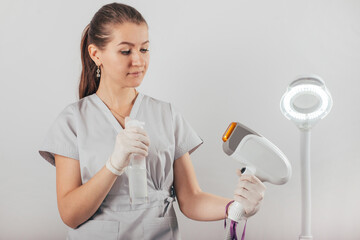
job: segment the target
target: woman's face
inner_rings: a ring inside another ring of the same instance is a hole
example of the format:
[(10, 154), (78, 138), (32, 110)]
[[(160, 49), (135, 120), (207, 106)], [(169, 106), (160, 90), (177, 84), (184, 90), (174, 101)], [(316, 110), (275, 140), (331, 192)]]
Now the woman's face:
[(102, 77), (116, 84), (119, 84), (123, 87), (136, 87), (140, 85), (147, 70), (149, 62), (149, 50), (148, 29), (145, 23), (139, 25), (132, 23), (125, 23), (112, 26), (111, 41), (106, 45), (105, 49), (99, 52), (101, 63), (101, 73)]

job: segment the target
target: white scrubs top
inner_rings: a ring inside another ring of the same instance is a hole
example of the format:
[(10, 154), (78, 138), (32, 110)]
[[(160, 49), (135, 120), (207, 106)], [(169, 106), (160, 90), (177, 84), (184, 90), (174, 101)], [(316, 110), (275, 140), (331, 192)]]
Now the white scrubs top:
[[(130, 113), (130, 118), (145, 122), (144, 128), (150, 139), (149, 153), (146, 159), (149, 203), (130, 206), (128, 178), (126, 174), (119, 176), (99, 208), (88, 220), (75, 229), (69, 227), (67, 239), (99, 239), (103, 240), (112, 239), (180, 239), (177, 220), (172, 203), (175, 199), (175, 193), (173, 187), (173, 162), (187, 152), (191, 153), (200, 146), (203, 142), (189, 124), (173, 106), (172, 104), (150, 97), (139, 92)], [(75, 159), (80, 161), (81, 179), (83, 184), (90, 180), (106, 163), (114, 148), (116, 136), (123, 129), (111, 112), (101, 99), (94, 93), (74, 103), (68, 105), (59, 115), (49, 130), (39, 151), (42, 157), (55, 166), (54, 154), (60, 155)]]

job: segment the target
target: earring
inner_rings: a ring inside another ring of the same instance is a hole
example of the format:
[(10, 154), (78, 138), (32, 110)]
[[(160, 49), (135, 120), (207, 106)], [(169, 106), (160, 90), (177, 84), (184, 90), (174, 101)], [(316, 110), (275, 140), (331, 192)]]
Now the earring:
[(96, 73), (97, 71), (96, 77), (98, 77), (99, 79), (100, 75), (100, 71), (99, 66), (97, 66), (97, 70)]

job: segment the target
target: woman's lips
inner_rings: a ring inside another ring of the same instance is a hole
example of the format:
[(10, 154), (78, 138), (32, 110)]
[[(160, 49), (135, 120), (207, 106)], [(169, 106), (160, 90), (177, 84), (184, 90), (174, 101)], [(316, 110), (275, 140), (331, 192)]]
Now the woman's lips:
[(129, 73), (129, 75), (134, 76), (140, 76), (138, 75), (142, 74), (142, 70), (141, 72), (137, 72)]

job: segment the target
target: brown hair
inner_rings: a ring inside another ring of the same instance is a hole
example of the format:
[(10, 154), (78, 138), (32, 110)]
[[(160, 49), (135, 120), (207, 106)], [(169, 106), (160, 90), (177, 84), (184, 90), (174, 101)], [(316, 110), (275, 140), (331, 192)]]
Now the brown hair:
[(85, 28), (82, 35), (81, 46), (81, 53), (82, 69), (79, 86), (79, 99), (81, 99), (96, 92), (99, 86), (100, 78), (96, 77), (96, 73), (97, 67), (89, 55), (88, 48), (89, 44), (95, 44), (99, 49), (103, 50), (109, 41), (111, 41), (110, 37), (111, 31), (111, 25), (120, 24), (127, 22), (138, 24), (147, 23), (141, 14), (134, 8), (124, 4), (116, 3), (112, 3), (103, 6), (96, 12), (91, 21)]

